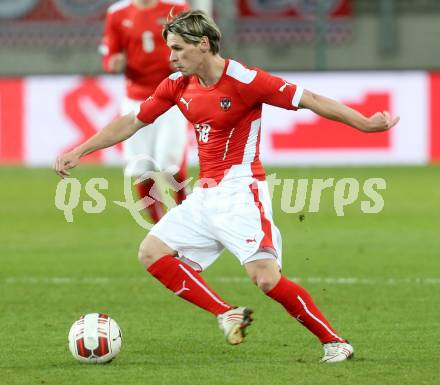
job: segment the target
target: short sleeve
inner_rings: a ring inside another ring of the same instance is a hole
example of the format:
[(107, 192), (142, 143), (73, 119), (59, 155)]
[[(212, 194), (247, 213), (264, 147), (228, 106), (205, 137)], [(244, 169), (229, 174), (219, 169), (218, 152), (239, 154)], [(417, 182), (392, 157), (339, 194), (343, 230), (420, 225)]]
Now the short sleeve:
[(250, 88), (249, 93), (254, 103), (264, 103), (286, 109), (294, 110), (298, 109), (301, 98), (303, 92), (303, 88), (295, 84), (290, 83), (279, 77), (270, 74), (260, 69), (256, 69), (257, 73), (253, 81), (249, 84)]
[(154, 122), (154, 120), (165, 112), (172, 107), (175, 103), (177, 89), (177, 85), (175, 81), (171, 80), (170, 78), (166, 78), (161, 82), (152, 95), (140, 104), (138, 111), (136, 111), (136, 117), (141, 121), (147, 124)]

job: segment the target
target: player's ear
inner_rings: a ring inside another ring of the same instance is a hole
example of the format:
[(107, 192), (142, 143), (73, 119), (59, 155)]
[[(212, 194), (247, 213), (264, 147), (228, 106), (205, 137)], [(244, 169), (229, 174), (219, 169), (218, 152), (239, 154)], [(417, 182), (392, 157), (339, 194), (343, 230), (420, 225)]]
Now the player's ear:
[(200, 38), (199, 46), (202, 52), (208, 52), (210, 49), (210, 45), (208, 37), (204, 36)]

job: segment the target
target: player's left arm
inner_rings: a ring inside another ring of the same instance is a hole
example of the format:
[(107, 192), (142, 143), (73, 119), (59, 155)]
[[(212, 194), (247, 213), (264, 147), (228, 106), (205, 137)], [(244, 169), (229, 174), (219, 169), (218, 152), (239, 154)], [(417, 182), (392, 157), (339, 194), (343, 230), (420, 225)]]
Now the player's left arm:
[(254, 102), (265, 103), (287, 109), (295, 110), (299, 108), (306, 108), (325, 118), (336, 121), (341, 122), (364, 132), (375, 132), (386, 131), (395, 125), (399, 121), (399, 117), (392, 118), (388, 111), (378, 112), (369, 117), (365, 116), (359, 112), (337, 101), (304, 89), (297, 85), (287, 82), (283, 79), (268, 73), (262, 70), (257, 69), (255, 79), (251, 82), (250, 92), (247, 98)]
[(397, 116), (392, 118), (388, 111), (377, 112), (368, 118), (359, 112), (339, 102), (334, 100), (307, 90), (304, 90), (299, 102), (299, 108), (306, 108), (325, 118), (343, 123), (364, 132), (378, 132), (385, 131), (396, 125), (400, 118)]

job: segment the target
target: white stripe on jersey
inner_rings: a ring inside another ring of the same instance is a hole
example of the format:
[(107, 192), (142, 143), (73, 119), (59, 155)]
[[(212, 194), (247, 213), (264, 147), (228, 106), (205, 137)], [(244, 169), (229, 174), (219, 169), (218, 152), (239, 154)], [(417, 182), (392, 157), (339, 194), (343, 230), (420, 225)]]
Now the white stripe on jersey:
[(171, 80), (175, 80), (182, 76), (183, 76), (181, 72), (175, 72), (171, 74), (171, 76), (170, 74), (168, 78)]
[(228, 150), (229, 143), (233, 133), (235, 129), (236, 128), (232, 128), (232, 129), (229, 136), (225, 146), (225, 150), (224, 153), (223, 158), (222, 160), (224, 161), (226, 157)]
[(247, 68), (246, 68), (241, 64), (231, 59), (230, 58), (228, 67), (226, 71), (226, 74), (239, 81), (246, 84), (250, 84), (255, 78), (257, 74), (256, 70), (251, 70)]
[(127, 7), (132, 4), (132, 1), (130, 0), (120, 0), (113, 4), (109, 7), (107, 12), (110, 13), (112, 13), (124, 8)]
[(304, 91), (304, 88), (299, 86), (297, 86), (295, 93), (292, 99), (292, 106), (297, 107), (299, 107), (299, 105), (302, 95)]
[(242, 164), (248, 163), (252, 163), (254, 160), (257, 148), (257, 142), (261, 119), (256, 119), (258, 120), (254, 120), (251, 124), (251, 127), (247, 141), (244, 151), (243, 157)]

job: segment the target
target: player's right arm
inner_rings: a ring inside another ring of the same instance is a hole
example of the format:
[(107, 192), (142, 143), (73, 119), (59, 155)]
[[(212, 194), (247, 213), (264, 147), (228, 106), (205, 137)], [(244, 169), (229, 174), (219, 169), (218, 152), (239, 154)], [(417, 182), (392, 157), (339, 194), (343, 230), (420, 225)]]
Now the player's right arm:
[(176, 82), (167, 78), (159, 85), (152, 96), (142, 102), (137, 112), (133, 112), (118, 118), (108, 124), (93, 136), (71, 151), (57, 157), (54, 167), (57, 174), (63, 178), (70, 175), (68, 170), (76, 166), (82, 157), (98, 150), (112, 146), (127, 139), (142, 127), (151, 123), (175, 104), (175, 95), (177, 91), (177, 87)]
[(104, 32), (101, 44), (99, 50), (102, 55), (102, 65), (104, 70), (111, 73), (115, 73), (122, 72), (126, 65), (126, 56), (123, 51), (123, 47), (117, 25), (116, 13), (112, 12), (110, 8), (106, 15), (104, 28)]
[(134, 134), (138, 130), (146, 124), (137, 119), (134, 112), (132, 112), (114, 120), (107, 125), (93, 136), (68, 153), (62, 154), (57, 157), (54, 167), (57, 174), (63, 178), (71, 174), (67, 171), (76, 166), (82, 157), (98, 150), (112, 146), (125, 140)]

